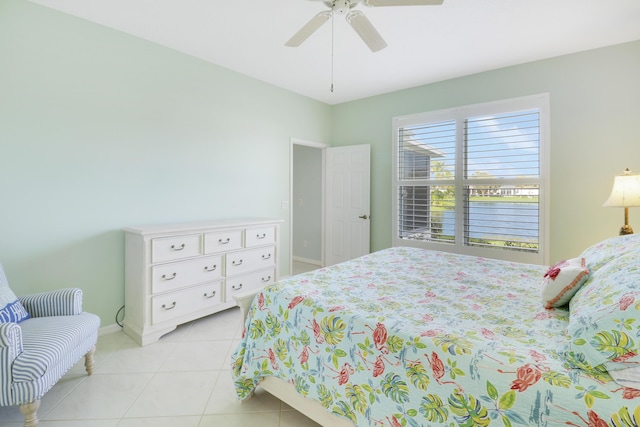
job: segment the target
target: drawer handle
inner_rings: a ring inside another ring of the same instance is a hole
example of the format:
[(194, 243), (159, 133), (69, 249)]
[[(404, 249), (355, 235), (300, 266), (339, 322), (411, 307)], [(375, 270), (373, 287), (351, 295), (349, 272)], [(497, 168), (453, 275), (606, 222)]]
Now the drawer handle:
[(269, 255), (262, 255), (262, 259), (265, 260), (267, 260), (271, 258), (271, 254), (267, 254)]
[(232, 262), (233, 267), (234, 266), (238, 266), (242, 265), (243, 261), (241, 258), (237, 263), (234, 259)]
[(212, 293), (210, 294), (206, 293), (205, 292), (203, 296), (208, 299), (214, 297), (216, 295), (216, 291), (212, 291)]
[(266, 283), (270, 281), (271, 280), (271, 276), (267, 276), (266, 278), (262, 277), (262, 282)]
[(263, 235), (257, 234), (256, 237), (258, 239), (264, 239), (266, 237), (266, 233), (261, 234)]
[(211, 272), (216, 270), (217, 269), (217, 265), (213, 265), (212, 267), (205, 266), (204, 269), (207, 272)]
[(230, 238), (227, 238), (227, 239), (223, 241), (223, 239), (219, 239), (219, 244), (224, 244), (222, 245), (230, 243)]
[(176, 307), (176, 302), (174, 301), (171, 306), (167, 307), (165, 303), (164, 305), (163, 303), (162, 308), (166, 310), (170, 310)]
[(184, 243), (182, 244), (178, 247), (174, 246), (176, 245), (171, 245), (171, 249), (175, 251), (180, 251), (184, 249), (185, 248), (185, 244)]
[(164, 274), (162, 275), (162, 279), (167, 280), (172, 280), (176, 278), (177, 274), (177, 272), (175, 272), (170, 276), (168, 276)]
[(244, 284), (238, 284), (240, 285), (235, 286), (237, 285), (233, 285), (232, 288), (234, 290), (238, 290), (242, 289), (243, 285)]

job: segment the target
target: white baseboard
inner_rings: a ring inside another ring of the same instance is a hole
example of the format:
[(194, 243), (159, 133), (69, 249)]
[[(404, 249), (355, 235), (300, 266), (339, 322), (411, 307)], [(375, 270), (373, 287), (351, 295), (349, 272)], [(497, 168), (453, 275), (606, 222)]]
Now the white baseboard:
[(113, 324), (101, 327), (98, 332), (98, 336), (106, 335), (111, 333), (120, 332), (123, 328), (117, 324)]
[(318, 265), (318, 266), (322, 267), (322, 262), (319, 260), (310, 259), (302, 257), (294, 256), (292, 258), (293, 261), (296, 261), (314, 265)]

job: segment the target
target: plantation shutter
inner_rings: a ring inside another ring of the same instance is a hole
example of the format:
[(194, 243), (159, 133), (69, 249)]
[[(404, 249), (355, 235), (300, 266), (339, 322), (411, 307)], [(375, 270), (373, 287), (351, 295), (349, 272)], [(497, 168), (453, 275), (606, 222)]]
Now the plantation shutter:
[(394, 245), (421, 246), (475, 255), (539, 263), (543, 260), (542, 245), (546, 230), (544, 180), (542, 173), (548, 161), (543, 155), (548, 125), (548, 95), (529, 97), (394, 118)]
[(465, 177), (464, 181), (465, 199), (464, 237), (466, 245), (477, 246), (490, 246), (517, 250), (537, 252), (539, 247), (539, 229), (538, 225), (540, 188), (539, 184), (540, 170), (539, 142), (540, 138), (540, 111), (521, 111), (498, 115), (483, 116), (467, 118), (464, 125), (465, 166)]
[[(456, 121), (435, 122), (400, 129), (398, 149), (398, 179), (404, 184), (398, 187), (399, 213), (399, 237), (429, 241), (435, 241), (453, 243), (455, 223), (455, 189), (452, 181), (455, 177), (456, 127)], [(445, 206), (449, 211), (446, 219), (443, 214)]]

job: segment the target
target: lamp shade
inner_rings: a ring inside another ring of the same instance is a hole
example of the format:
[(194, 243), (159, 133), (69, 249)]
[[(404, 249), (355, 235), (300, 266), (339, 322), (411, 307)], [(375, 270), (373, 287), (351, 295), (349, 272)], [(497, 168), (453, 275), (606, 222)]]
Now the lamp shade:
[(627, 168), (622, 175), (616, 175), (611, 193), (609, 197), (606, 201), (603, 206), (608, 207), (633, 207), (640, 206), (640, 175), (636, 174), (631, 174)]

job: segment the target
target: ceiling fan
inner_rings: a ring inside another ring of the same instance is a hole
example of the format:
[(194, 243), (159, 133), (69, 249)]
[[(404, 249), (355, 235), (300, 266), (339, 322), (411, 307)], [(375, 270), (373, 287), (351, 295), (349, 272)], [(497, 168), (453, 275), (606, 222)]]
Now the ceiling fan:
[(334, 13), (340, 15), (346, 15), (346, 20), (372, 51), (376, 52), (385, 48), (388, 45), (365, 15), (360, 10), (352, 10), (360, 3), (372, 7), (398, 6), (441, 5), (444, 0), (321, 0), (324, 5), (331, 10), (321, 12), (316, 15), (285, 43), (286, 46), (293, 47), (298, 47), (312, 34), (322, 26)]

